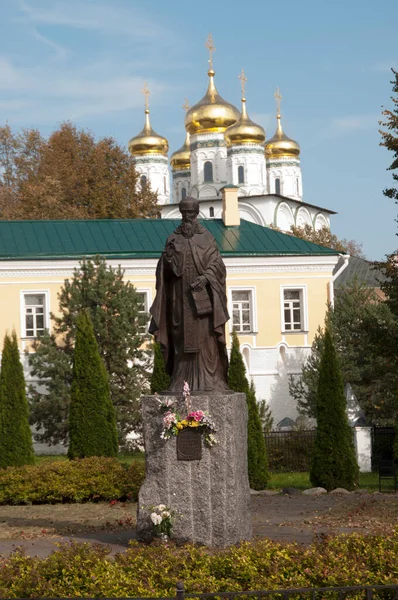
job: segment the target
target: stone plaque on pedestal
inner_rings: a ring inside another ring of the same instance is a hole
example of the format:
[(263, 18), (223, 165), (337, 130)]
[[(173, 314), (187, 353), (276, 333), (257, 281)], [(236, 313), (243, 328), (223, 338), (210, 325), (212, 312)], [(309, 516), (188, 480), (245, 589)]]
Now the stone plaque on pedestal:
[(202, 456), (202, 437), (199, 429), (193, 429), (187, 428), (181, 430), (177, 436), (176, 440), (177, 454), (177, 460), (191, 461), (192, 460), (201, 460)]

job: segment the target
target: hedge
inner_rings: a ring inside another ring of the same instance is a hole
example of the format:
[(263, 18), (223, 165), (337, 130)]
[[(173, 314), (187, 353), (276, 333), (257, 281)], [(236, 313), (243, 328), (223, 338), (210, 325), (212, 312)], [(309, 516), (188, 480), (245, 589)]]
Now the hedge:
[(176, 582), (183, 581), (187, 592), (194, 593), (224, 592), (307, 587), (396, 584), (398, 575), (398, 531), (389, 537), (349, 535), (332, 538), (321, 537), (319, 541), (308, 548), (294, 544), (282, 544), (267, 539), (251, 543), (247, 542), (224, 550), (211, 550), (191, 545), (176, 547), (172, 544), (165, 546), (158, 542), (149, 546), (142, 546), (136, 542), (126, 551), (111, 558), (106, 555), (110, 550), (105, 547), (74, 543), (65, 545), (45, 559), (25, 556), (19, 549), (11, 557), (0, 560), (0, 597), (45, 597), (49, 598), (70, 597), (117, 597), (174, 596)]
[(130, 466), (122, 463), (115, 458), (91, 457), (69, 461), (45, 462), (37, 466), (9, 467), (5, 469), (0, 469), (0, 504), (30, 504), (76, 502), (94, 501), (118, 499), (127, 499), (136, 500), (145, 474), (145, 468), (143, 464), (134, 460)]

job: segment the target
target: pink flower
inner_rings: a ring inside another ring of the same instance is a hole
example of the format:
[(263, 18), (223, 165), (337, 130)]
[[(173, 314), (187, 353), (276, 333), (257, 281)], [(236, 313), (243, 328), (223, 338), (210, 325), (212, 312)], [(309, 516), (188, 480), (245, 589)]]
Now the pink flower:
[(205, 417), (204, 412), (200, 410), (196, 411), (194, 411), (190, 413), (189, 412), (188, 418), (199, 422), (200, 421)]
[(177, 421), (176, 417), (174, 413), (170, 411), (169, 411), (167, 412), (166, 412), (163, 418), (163, 422), (165, 427), (169, 429), (171, 425), (177, 422)]

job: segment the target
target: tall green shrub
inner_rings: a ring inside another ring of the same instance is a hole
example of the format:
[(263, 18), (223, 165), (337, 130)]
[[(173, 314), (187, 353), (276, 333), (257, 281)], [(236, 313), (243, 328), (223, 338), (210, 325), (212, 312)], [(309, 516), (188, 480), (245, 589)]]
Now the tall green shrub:
[(73, 374), (71, 390), (71, 398), (69, 418), (69, 440), (68, 458), (81, 458), (91, 456), (116, 456), (118, 447), (115, 410), (111, 400), (107, 373), (103, 362), (100, 356), (91, 320), (88, 311), (84, 311), (78, 316), (76, 330), (76, 341), (73, 364)]
[(265, 438), (262, 425), (259, 414), (255, 388), (252, 380), (247, 395), (248, 417), (248, 467), (250, 487), (256, 490), (260, 490), (265, 488), (269, 480), (268, 463), (266, 449)]
[(348, 422), (343, 382), (337, 357), (330, 331), (326, 328), (324, 338), (324, 343), (320, 362), (318, 383), (316, 399), (317, 419), (317, 430), (310, 473), (311, 485), (324, 487), (329, 491), (338, 487), (353, 489), (358, 483), (359, 474), (354, 445), (353, 432)]
[(20, 359), (17, 338), (14, 330), (10, 337), (7, 333), (4, 339), (4, 343), (1, 363), (0, 384), (0, 467), (17, 466), (34, 463), (34, 457), (31, 431), (29, 425), (29, 409), (26, 395), (24, 374)]
[(154, 355), (153, 370), (150, 381), (151, 389), (152, 394), (158, 393), (164, 391), (168, 389), (170, 382), (170, 377), (166, 371), (164, 359), (161, 350), (160, 344), (155, 342), (154, 345)]
[(253, 382), (249, 385), (246, 375), (246, 370), (240, 348), (239, 340), (235, 331), (233, 331), (228, 377), (228, 383), (231, 390), (245, 393), (247, 402), (248, 412), (248, 471), (250, 487), (255, 490), (264, 489), (268, 483), (269, 477), (267, 466), (267, 460), (265, 440), (259, 415), (254, 386)]
[(246, 370), (242, 355), (240, 351), (240, 345), (238, 336), (235, 330), (232, 331), (232, 342), (229, 365), (228, 376), (228, 384), (230, 389), (237, 392), (242, 392), (247, 394), (249, 390), (249, 383), (246, 374)]

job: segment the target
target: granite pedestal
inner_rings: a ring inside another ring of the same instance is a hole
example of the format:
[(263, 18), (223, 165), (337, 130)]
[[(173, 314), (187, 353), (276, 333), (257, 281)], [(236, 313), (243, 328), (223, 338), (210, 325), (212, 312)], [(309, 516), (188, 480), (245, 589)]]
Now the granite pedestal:
[(149, 541), (153, 536), (153, 528), (150, 520), (148, 507), (152, 505), (165, 504), (179, 513), (173, 525), (173, 538), (178, 542), (189, 542), (218, 547), (225, 547), (251, 538), (250, 493), (247, 466), (247, 407), (245, 394), (232, 393), (221, 395), (196, 395), (191, 397), (191, 410), (203, 410), (210, 414), (217, 429), (216, 437), (218, 444), (210, 448), (204, 445), (204, 440), (202, 435), (202, 459), (193, 461), (177, 460), (176, 437), (166, 440), (161, 439), (163, 413), (160, 409), (159, 399), (172, 399), (175, 403), (173, 407), (182, 415), (187, 414), (183, 396), (143, 396), (142, 401), (146, 463), (146, 478), (139, 493), (137, 519), (137, 532), (140, 540)]

